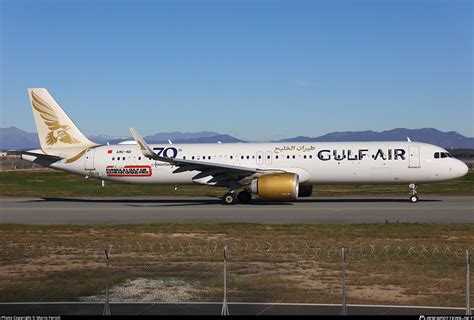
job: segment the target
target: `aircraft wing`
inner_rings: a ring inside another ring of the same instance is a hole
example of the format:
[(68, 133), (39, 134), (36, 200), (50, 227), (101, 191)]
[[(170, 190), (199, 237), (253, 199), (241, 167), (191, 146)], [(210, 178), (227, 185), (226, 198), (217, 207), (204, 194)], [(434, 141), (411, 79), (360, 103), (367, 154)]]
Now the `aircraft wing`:
[(206, 182), (209, 183), (225, 186), (229, 186), (232, 182), (236, 182), (241, 185), (245, 185), (259, 175), (274, 172), (282, 172), (281, 170), (269, 169), (264, 169), (208, 162), (204, 161), (189, 160), (164, 157), (157, 155), (134, 128), (130, 128), (130, 132), (138, 144), (143, 155), (149, 158), (159, 161), (166, 162), (178, 167), (172, 172), (176, 173), (188, 171), (201, 171), (192, 179), (202, 179), (211, 176), (213, 177)]

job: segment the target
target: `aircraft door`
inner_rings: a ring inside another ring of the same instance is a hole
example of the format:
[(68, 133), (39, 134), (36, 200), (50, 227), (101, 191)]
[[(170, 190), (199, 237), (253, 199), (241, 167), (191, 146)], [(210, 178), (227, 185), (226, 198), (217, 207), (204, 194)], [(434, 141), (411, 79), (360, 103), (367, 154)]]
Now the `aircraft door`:
[(420, 163), (420, 159), (419, 146), (409, 146), (409, 168), (418, 168), (421, 166)]
[(256, 161), (257, 165), (263, 165), (263, 156), (264, 158), (263, 152), (259, 151), (258, 153), (257, 151)]
[(94, 161), (94, 159), (96, 148), (87, 150), (86, 154), (85, 155), (85, 170), (95, 170)]
[(267, 151), (265, 154), (265, 164), (267, 165), (271, 165), (272, 163), (272, 153), (271, 151)]

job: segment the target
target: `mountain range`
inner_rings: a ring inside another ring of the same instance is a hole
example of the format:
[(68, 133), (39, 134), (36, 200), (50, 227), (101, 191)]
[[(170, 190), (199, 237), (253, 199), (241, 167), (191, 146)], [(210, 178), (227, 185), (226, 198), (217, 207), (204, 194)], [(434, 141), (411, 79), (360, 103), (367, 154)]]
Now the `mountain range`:
[(299, 136), (294, 138), (279, 140), (282, 142), (317, 142), (356, 141), (403, 141), (409, 138), (413, 141), (428, 143), (447, 148), (474, 148), (474, 138), (470, 137), (466, 137), (454, 131), (445, 132), (432, 128), (413, 129), (398, 128), (379, 132), (373, 131), (356, 131), (334, 132), (318, 137), (311, 137)]
[[(470, 148), (474, 149), (474, 137), (466, 137), (454, 131), (444, 132), (433, 128), (411, 129), (397, 128), (395, 129), (378, 132), (374, 131), (356, 131), (334, 132), (318, 137), (313, 137), (299, 136), (292, 138), (280, 140), (277, 142), (317, 142), (356, 141), (404, 141), (409, 137), (412, 141), (423, 142), (433, 144), (447, 148)], [(203, 131), (201, 132), (160, 132), (143, 138), (149, 143), (168, 143), (168, 139), (175, 143), (215, 143), (220, 142), (224, 143), (247, 142), (228, 135), (210, 131)], [(13, 127), (0, 128), (0, 149), (14, 149), (18, 150), (39, 148), (39, 142), (37, 133), (32, 133)], [(90, 140), (100, 144), (115, 144), (123, 141), (132, 140), (132, 137), (122, 136), (98, 135), (92, 135), (88, 137)]]

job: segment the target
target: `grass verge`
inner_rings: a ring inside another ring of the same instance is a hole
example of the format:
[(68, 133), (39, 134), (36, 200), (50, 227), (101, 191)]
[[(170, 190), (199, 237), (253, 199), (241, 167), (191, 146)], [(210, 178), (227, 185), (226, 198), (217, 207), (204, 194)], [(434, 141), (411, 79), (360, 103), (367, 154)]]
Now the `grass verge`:
[[(345, 245), (348, 249), (347, 267), (348, 303), (430, 305), (460, 307), (464, 302), (465, 274), (464, 249), (474, 250), (474, 224), (386, 224), (344, 225), (309, 225), (305, 224), (277, 225), (253, 224), (176, 224), (53, 226), (0, 225), (0, 293), (1, 301), (74, 301), (83, 300), (93, 296), (100, 301), (104, 293), (104, 263), (103, 250), (112, 244), (111, 269), (112, 290), (123, 291), (129, 281), (136, 280), (133, 288), (127, 288), (128, 292), (134, 292), (133, 301), (146, 301), (151, 291), (158, 291), (162, 293), (186, 290), (185, 301), (222, 301), (222, 249), (226, 244), (229, 249), (228, 279), (229, 301), (263, 302), (340, 303), (341, 264), (340, 248)], [(161, 283), (160, 287), (146, 285), (147, 281), (152, 284)]]
[[(179, 186), (175, 191), (175, 185), (134, 185), (110, 182), (106, 182), (105, 188), (101, 187), (100, 180), (87, 180), (79, 176), (57, 171), (47, 170), (49, 171), (18, 171), (0, 172), (0, 196), (25, 197), (51, 197), (92, 196), (96, 197), (119, 196), (222, 196), (227, 189), (194, 185)], [(406, 195), (408, 190), (407, 185), (315, 185), (313, 196), (367, 195)], [(474, 195), (474, 171), (471, 170), (467, 175), (461, 178), (445, 182), (418, 185), (418, 191), (423, 195), (435, 194), (440, 195)]]

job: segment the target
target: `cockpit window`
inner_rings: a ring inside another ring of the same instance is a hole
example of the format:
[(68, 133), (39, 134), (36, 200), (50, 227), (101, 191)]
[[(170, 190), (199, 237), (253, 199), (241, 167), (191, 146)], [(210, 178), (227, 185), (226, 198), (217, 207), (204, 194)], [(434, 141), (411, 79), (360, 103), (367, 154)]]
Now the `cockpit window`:
[(443, 158), (454, 158), (450, 153), (446, 152), (435, 152), (434, 154), (434, 158), (436, 159)]

